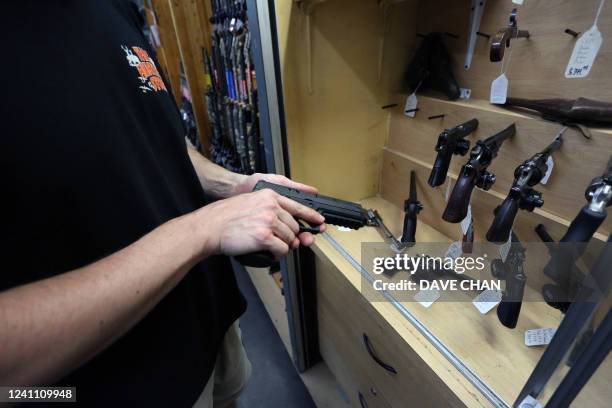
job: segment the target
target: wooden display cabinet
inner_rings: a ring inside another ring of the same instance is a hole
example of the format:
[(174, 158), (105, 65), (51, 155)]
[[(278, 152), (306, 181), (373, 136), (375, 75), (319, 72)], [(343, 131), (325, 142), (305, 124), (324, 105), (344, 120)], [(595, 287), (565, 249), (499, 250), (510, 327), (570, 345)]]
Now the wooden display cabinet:
[[(495, 207), (500, 204), (512, 184), (514, 167), (549, 144), (561, 125), (488, 104), (490, 82), (500, 74), (500, 63), (490, 63), (488, 40), (479, 37), (470, 70), (463, 70), (463, 58), (466, 48), (470, 1), (432, 0), (381, 1), (365, 0), (288, 1), (276, 1), (275, 8), (291, 173), (294, 179), (317, 186), (323, 194), (361, 202), (365, 207), (377, 209), (394, 232), (400, 234), (403, 202), (408, 195), (410, 169), (417, 170), (419, 200), (426, 206), (419, 216), (417, 242), (449, 242), (462, 239), (459, 226), (441, 220), (447, 185), (431, 189), (426, 182), (435, 157), (434, 145), (440, 131), (476, 117), (481, 124), (468, 140), (482, 139), (515, 122), (517, 135), (506, 142), (490, 168), (498, 177), (490, 191), (474, 190), (472, 205), (476, 241), (483, 241)], [(318, 238), (314, 247), (317, 282), (318, 325), (321, 354), (355, 406), (386, 407), (427, 406), (511, 406), (544, 352), (544, 348), (524, 346), (524, 330), (539, 327), (557, 327), (564, 316), (541, 301), (525, 303), (516, 329), (503, 328), (492, 311), (482, 316), (469, 302), (437, 303), (426, 309), (414, 302), (367, 301), (362, 292), (361, 243), (383, 241), (372, 227), (346, 233), (330, 226), (328, 233)], [(612, 23), (612, 6), (604, 7), (598, 23), (605, 40), (590, 76), (583, 79), (564, 79), (564, 69), (576, 39), (563, 31), (567, 28), (583, 32), (591, 26), (599, 1), (573, 2), (561, 0), (547, 2), (527, 0), (519, 9), (519, 28), (529, 29), (531, 38), (512, 40), (512, 56), (505, 52), (511, 96), (530, 98), (574, 98), (582, 96), (602, 100), (611, 100), (612, 41), (608, 40)], [(523, 242), (538, 242), (533, 227), (541, 222), (557, 240), (584, 204), (584, 190), (592, 178), (601, 175), (612, 149), (612, 131), (593, 128), (591, 140), (570, 129), (565, 134), (563, 147), (554, 155), (555, 167), (549, 184), (539, 186), (546, 204), (533, 212), (520, 211), (513, 228)], [(418, 35), (435, 31), (450, 32), (459, 36), (445, 41), (455, 63), (454, 71), (460, 85), (471, 90), (471, 99), (451, 101), (436, 93), (418, 93), (419, 110), (413, 119), (402, 114), (406, 96), (401, 81), (405, 69), (420, 40)], [(593, 407), (608, 406), (612, 399), (610, 363), (606, 361), (579, 397)], [(480, 30), (491, 35), (507, 24), (512, 1), (487, 1)], [(539, 400), (545, 403), (568, 368), (561, 366)], [(608, 218), (593, 238), (603, 243), (612, 230), (612, 217)], [(465, 158), (454, 158), (448, 173), (453, 183)], [(442, 118), (427, 120), (431, 116), (442, 114)], [(397, 107), (382, 109), (392, 103)]]

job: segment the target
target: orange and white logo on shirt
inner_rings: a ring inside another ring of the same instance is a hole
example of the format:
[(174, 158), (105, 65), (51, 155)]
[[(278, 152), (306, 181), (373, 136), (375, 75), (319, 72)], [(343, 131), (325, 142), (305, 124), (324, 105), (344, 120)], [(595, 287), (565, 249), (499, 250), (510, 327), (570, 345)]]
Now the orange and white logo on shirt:
[(138, 79), (141, 81), (140, 89), (145, 93), (152, 91), (158, 92), (163, 90), (167, 92), (167, 89), (155, 64), (146, 51), (140, 47), (134, 46), (130, 48), (122, 44), (121, 48), (126, 53), (126, 57), (128, 64), (136, 69), (139, 75)]

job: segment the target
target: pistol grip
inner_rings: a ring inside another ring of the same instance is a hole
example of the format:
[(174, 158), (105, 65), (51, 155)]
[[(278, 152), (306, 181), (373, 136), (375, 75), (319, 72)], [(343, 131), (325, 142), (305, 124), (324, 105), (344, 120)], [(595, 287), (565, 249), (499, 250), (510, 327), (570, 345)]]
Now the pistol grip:
[(453, 223), (459, 223), (466, 217), (471, 196), (474, 186), (474, 184), (471, 177), (462, 174), (457, 181), (454, 187), (442, 217), (445, 221)]
[(416, 216), (412, 216), (406, 215), (404, 220), (404, 224), (403, 233), (401, 239), (401, 243), (416, 243), (415, 233), (416, 235), (417, 220)]
[(442, 185), (445, 181), (450, 163), (452, 156), (452, 152), (441, 153), (439, 152), (437, 156), (428, 180), (428, 184), (432, 187), (436, 187)]
[(495, 218), (486, 235), (486, 239), (490, 242), (499, 243), (506, 242), (509, 238), (511, 229), (518, 211), (519, 206), (518, 203), (518, 199), (507, 197), (497, 209), (495, 214)]

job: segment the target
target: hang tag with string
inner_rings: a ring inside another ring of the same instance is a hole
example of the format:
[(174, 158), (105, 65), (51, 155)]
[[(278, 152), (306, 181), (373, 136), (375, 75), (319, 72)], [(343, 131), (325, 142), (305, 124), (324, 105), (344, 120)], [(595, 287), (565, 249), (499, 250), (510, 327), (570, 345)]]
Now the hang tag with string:
[(416, 87), (414, 91), (406, 98), (406, 101), (404, 109), (404, 115), (408, 116), (409, 117), (415, 117), (416, 111), (417, 113), (418, 107), (417, 109), (418, 102), (416, 94), (422, 82), (422, 80)]
[(600, 49), (603, 41), (602, 35), (598, 29), (597, 25), (605, 0), (601, 0), (592, 26), (580, 36), (575, 45), (567, 66), (565, 72), (565, 77), (570, 79), (575, 78), (583, 78), (588, 76)]
[[(490, 104), (505, 104), (507, 97), (509, 82), (507, 77), (506, 72), (509, 66), (512, 55), (513, 47), (514, 42), (511, 42), (507, 60), (502, 60), (501, 65), (501, 70), (500, 74), (497, 78), (492, 81), (490, 92)], [(518, 29), (517, 34), (518, 36)]]

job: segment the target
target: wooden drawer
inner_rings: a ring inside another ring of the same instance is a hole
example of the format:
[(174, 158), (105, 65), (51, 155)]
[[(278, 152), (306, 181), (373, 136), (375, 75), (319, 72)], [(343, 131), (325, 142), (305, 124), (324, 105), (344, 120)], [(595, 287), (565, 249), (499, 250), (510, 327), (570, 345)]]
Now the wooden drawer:
[(372, 386), (367, 389), (368, 403), (370, 398), (393, 407), (461, 407), (465, 406), (449, 388), (394, 330), (329, 260), (317, 255), (316, 260), (319, 333), (322, 354), (328, 365), (343, 385), (353, 391), (354, 386), (345, 384), (351, 379), (342, 380), (351, 376), (344, 373), (348, 371), (352, 376), (366, 385), (371, 381)]

